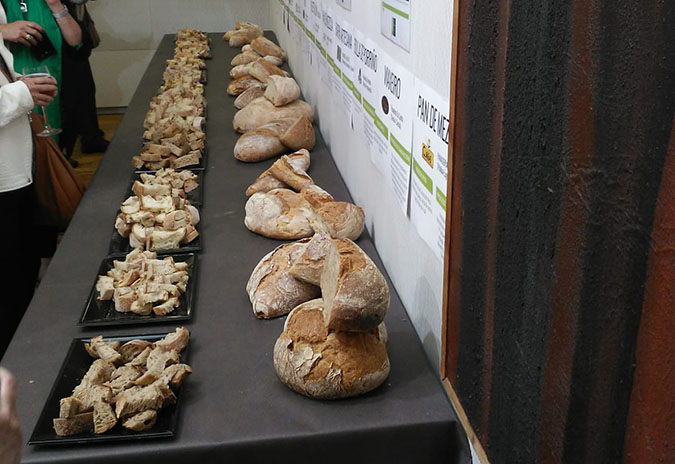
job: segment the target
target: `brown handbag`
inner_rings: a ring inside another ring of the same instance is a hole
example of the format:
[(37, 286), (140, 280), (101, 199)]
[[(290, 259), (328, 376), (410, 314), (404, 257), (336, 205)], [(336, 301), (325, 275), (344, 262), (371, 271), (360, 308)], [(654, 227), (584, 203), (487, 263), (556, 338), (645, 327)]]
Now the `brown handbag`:
[(44, 129), (44, 120), (42, 116), (33, 112), (31, 116), (31, 125), (35, 147), (34, 186), (36, 201), (36, 213), (35, 220), (36, 224), (56, 226), (61, 230), (65, 229), (72, 218), (84, 193), (85, 187), (68, 161), (64, 156), (52, 137), (42, 137), (34, 135)]

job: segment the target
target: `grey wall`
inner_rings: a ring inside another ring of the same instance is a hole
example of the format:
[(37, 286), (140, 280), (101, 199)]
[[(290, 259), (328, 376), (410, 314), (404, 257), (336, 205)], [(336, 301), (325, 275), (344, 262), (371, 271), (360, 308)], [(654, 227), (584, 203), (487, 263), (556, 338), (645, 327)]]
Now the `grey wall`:
[[(365, 144), (359, 135), (351, 130), (345, 117), (331, 117), (332, 110), (330, 102), (322, 101), (317, 108), (322, 132), (331, 134), (327, 141), (340, 171), (355, 201), (366, 213), (366, 226), (373, 237), (378, 251), (423, 343), (428, 356), (435, 368), (438, 368), (441, 346), (443, 270), (442, 263), (419, 237), (409, 219), (402, 213), (389, 189), (384, 178), (370, 161)], [(452, 2), (445, 0), (412, 1), (412, 36), (410, 53), (398, 47), (380, 34), (380, 0), (352, 1), (352, 11), (346, 11), (331, 0), (323, 0), (346, 20), (376, 41), (389, 54), (432, 87), (441, 95), (447, 98), (450, 90), (450, 68), (452, 24)], [(320, 79), (318, 68), (312, 68), (301, 58), (299, 50), (293, 45), (282, 21), (282, 8), (277, 0), (270, 0), (270, 19), (272, 28), (288, 53), (290, 66), (306, 97), (314, 95)], [(363, 153), (365, 156), (347, 156), (348, 153)]]
[(101, 36), (101, 45), (92, 52), (91, 63), (97, 85), (97, 106), (102, 107), (116, 107), (127, 106), (146, 67), (163, 35), (167, 33), (175, 33), (178, 29), (186, 27), (196, 28), (206, 31), (222, 31), (232, 28), (236, 20), (245, 19), (255, 22), (264, 26), (268, 24), (268, 0), (247, 0), (243, 1), (213, 0), (100, 0), (88, 2), (88, 7)]

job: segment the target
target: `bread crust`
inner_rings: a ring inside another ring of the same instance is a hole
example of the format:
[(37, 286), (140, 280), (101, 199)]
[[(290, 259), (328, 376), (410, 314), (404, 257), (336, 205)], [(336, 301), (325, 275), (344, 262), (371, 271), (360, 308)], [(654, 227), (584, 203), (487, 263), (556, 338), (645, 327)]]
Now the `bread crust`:
[(299, 116), (285, 132), (280, 135), (280, 141), (287, 147), (293, 150), (305, 149), (310, 150), (314, 148), (316, 139), (312, 123), (309, 119), (304, 116)]
[(285, 240), (294, 240), (309, 237), (314, 233), (311, 223), (312, 217), (316, 215), (311, 206), (300, 194), (286, 189), (275, 189), (268, 192), (262, 192), (256, 193), (249, 198), (245, 208), (246, 212), (245, 225), (251, 231), (267, 237)]
[(362, 208), (351, 203), (345, 202), (337, 202), (326, 202), (317, 208), (317, 212), (323, 221), (329, 234), (334, 238), (347, 238), (355, 241), (362, 233), (365, 223), (365, 215)]
[(272, 121), (284, 118), (297, 118), (303, 115), (312, 122), (314, 118), (314, 114), (310, 105), (301, 100), (297, 100), (287, 105), (276, 107), (268, 100), (264, 97), (260, 97), (250, 102), (247, 106), (237, 112), (233, 119), (233, 126), (236, 131), (242, 133), (256, 129), (265, 124)]
[(262, 56), (266, 56), (268, 55), (275, 56), (283, 60), (287, 60), (286, 52), (280, 47), (271, 41), (262, 36), (258, 37), (250, 43), (252, 49)]
[(249, 89), (255, 87), (263, 89), (266, 87), (266, 84), (262, 82), (250, 75), (247, 74), (233, 80), (228, 84), (227, 89), (228, 94), (233, 96), (237, 96)]
[(245, 107), (254, 100), (264, 95), (264, 89), (257, 87), (252, 87), (241, 93), (235, 100), (234, 104), (237, 109), (241, 109)]
[(271, 75), (267, 80), (267, 87), (264, 94), (266, 98), (272, 102), (274, 106), (282, 106), (292, 102), (299, 98), (301, 93), (300, 88), (296, 81), (291, 77), (287, 77), (280, 75)]
[(380, 337), (381, 332), (379, 328), (359, 333), (336, 332), (324, 327), (323, 300), (317, 299), (299, 305), (289, 314), (282, 333), (275, 344), (274, 353), (274, 363), (277, 374), (281, 381), (298, 393), (317, 399), (337, 399), (355, 396), (373, 390), (383, 383), (389, 374), (390, 366), (385, 343)]
[(361, 332), (373, 330), (384, 320), (390, 301), (390, 294), (388, 285), (385, 278), (367, 254), (357, 245), (349, 239), (332, 240), (327, 246), (324, 265), (321, 273), (320, 284), (325, 305), (324, 315), (326, 326), (332, 330)]
[(248, 281), (246, 288), (255, 317), (266, 319), (281, 316), (289, 313), (293, 308), (302, 303), (320, 296), (320, 291), (319, 287), (296, 279), (290, 275), (289, 270), (296, 258), (302, 254), (309, 239), (305, 239), (296, 242), (280, 245), (271, 252), (264, 256), (254, 269)]

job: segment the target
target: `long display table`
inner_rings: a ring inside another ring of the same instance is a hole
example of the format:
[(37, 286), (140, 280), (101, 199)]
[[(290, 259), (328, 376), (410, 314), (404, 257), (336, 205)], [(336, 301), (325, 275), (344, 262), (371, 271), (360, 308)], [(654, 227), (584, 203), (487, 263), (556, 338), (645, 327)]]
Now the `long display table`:
[[(332, 402), (311, 400), (291, 391), (276, 378), (272, 357), (273, 346), (283, 327), (284, 318), (265, 321), (254, 318), (244, 286), (258, 261), (280, 243), (254, 234), (243, 226), (246, 187), (273, 162), (247, 164), (236, 161), (232, 153), (238, 136), (232, 128), (233, 100), (225, 91), (232, 57), (238, 52), (221, 40), (221, 34), (210, 34), (213, 59), (208, 61), (208, 82), (206, 89), (208, 119), (206, 126), (208, 153), (201, 227), (203, 248), (200, 254), (194, 317), (187, 325), (192, 334), (189, 363), (195, 371), (182, 386), (178, 433), (175, 438), (104, 444), (42, 447), (24, 446), (23, 462), (117, 463), (142, 462), (182, 463), (191, 462), (276, 463), (307, 462), (430, 463), (470, 462), (464, 433), (391, 282), (391, 305), (386, 318), (391, 374), (382, 387), (363, 397)], [(107, 255), (115, 214), (127, 191), (132, 171), (130, 158), (139, 151), (147, 105), (160, 85), (166, 59), (173, 55), (173, 36), (164, 36), (138, 87), (113, 140), (2, 362), (18, 379), (18, 409), (27, 442), (73, 338), (99, 335), (125, 335), (168, 332), (176, 326), (159, 324), (82, 330), (76, 326), (102, 259)], [(312, 153), (310, 176), (338, 200), (349, 201), (351, 197), (318, 131), (317, 144)], [(366, 232), (357, 242), (384, 272), (384, 267)]]

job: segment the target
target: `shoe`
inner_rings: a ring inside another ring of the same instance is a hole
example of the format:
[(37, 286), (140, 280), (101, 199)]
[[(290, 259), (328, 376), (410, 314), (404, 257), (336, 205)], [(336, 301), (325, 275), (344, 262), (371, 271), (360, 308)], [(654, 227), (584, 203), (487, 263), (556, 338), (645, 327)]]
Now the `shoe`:
[(70, 164), (73, 168), (77, 168), (79, 166), (79, 162), (73, 158), (72, 157), (68, 157), (70, 158), (67, 158)]
[(89, 141), (85, 142), (84, 140), (82, 143), (82, 152), (86, 154), (97, 153), (102, 153), (106, 151), (108, 147), (110, 142), (101, 136)]

